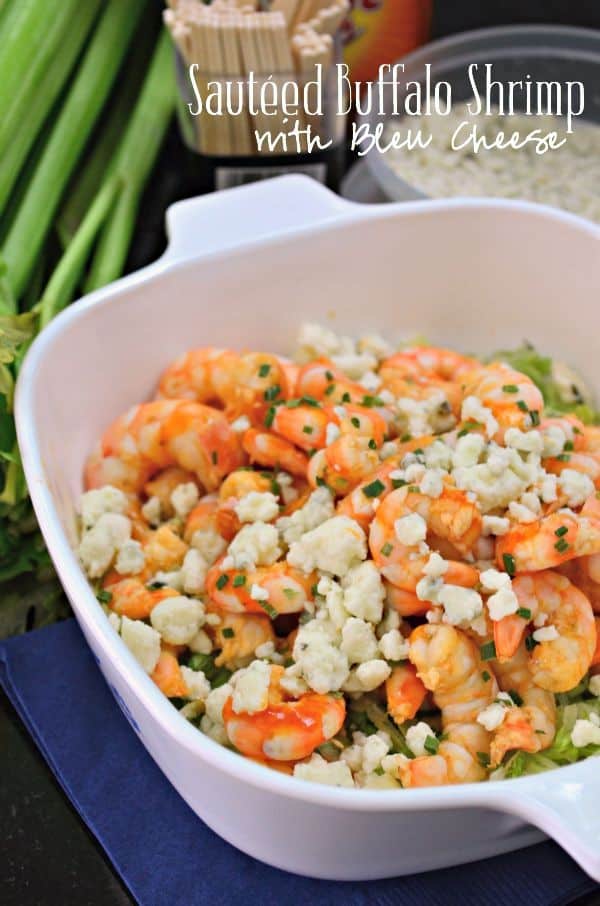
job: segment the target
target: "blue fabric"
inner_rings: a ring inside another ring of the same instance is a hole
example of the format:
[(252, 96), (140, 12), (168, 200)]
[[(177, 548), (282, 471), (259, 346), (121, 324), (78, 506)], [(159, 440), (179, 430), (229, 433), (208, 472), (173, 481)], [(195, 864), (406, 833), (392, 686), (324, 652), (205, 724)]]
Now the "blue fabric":
[(184, 903), (188, 906), (259, 903), (263, 906), (292, 902), (297, 906), (326, 903), (330, 906), (484, 906), (525, 903), (529, 906), (559, 906), (596, 887), (557, 845), (547, 842), (507, 855), (456, 868), (385, 881), (346, 884), (306, 879), (273, 869), (235, 850), (203, 825), (166, 780), (129, 727), (107, 687), (74, 620), (62, 623), (0, 644), (0, 681), (68, 796), (98, 840), (134, 897), (144, 906)]

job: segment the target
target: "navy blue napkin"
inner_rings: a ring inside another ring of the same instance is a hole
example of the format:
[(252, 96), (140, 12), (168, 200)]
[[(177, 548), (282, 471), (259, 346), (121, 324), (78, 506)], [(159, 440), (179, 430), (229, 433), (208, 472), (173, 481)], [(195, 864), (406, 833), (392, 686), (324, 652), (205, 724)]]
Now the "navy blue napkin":
[(510, 854), (451, 869), (378, 882), (338, 883), (307, 879), (273, 869), (237, 851), (210, 831), (182, 800), (146, 752), (114, 701), (74, 620), (70, 620), (0, 644), (0, 681), (61, 785), (104, 850), (131, 893), (142, 906), (156, 906), (184, 902), (189, 906), (259, 903), (263, 906), (292, 902), (297, 906), (325, 903), (335, 906), (498, 906), (524, 902), (531, 906), (558, 906), (595, 889), (595, 885), (558, 846), (548, 841)]

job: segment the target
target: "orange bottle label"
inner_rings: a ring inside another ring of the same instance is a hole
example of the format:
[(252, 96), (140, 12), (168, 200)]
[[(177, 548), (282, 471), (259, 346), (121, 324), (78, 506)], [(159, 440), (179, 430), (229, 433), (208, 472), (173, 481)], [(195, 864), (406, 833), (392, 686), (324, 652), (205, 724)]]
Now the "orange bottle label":
[(432, 14), (432, 0), (352, 0), (352, 9), (343, 27), (344, 58), (350, 67), (351, 78), (356, 81), (366, 81), (376, 79), (381, 64), (392, 63), (428, 40)]

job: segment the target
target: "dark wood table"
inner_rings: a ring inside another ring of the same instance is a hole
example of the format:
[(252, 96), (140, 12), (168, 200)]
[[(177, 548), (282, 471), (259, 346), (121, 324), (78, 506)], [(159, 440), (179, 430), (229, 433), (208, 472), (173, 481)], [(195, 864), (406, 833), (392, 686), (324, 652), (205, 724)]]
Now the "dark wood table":
[[(133, 902), (99, 846), (65, 796), (4, 695), (0, 693), (0, 891), (1, 906), (45, 906), (49, 904), (88, 906), (119, 906)], [(540, 22), (559, 23), (600, 28), (600, 0), (469, 0), (437, 0), (434, 22), (434, 36), (493, 25)], [(173, 201), (194, 193), (185, 176), (184, 153), (175, 128), (169, 137), (143, 203), (142, 215), (128, 264), (128, 270), (135, 270), (155, 259), (165, 246), (164, 211)], [(600, 894), (579, 901), (577, 906), (600, 906)]]

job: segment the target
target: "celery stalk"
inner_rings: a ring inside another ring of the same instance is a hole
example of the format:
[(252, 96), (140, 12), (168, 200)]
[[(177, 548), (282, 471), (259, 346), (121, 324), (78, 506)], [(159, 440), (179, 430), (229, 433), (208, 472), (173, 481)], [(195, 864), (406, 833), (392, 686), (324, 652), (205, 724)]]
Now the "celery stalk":
[(174, 110), (175, 92), (170, 38), (164, 29), (159, 40), (130, 123), (118, 151), (114, 168), (123, 182), (123, 189), (107, 221), (97, 248), (85, 289), (89, 291), (104, 285), (120, 276), (125, 263), (141, 195), (155, 161)]
[[(2, 27), (2, 52), (0, 56), (0, 158), (9, 146), (15, 132), (29, 115), (29, 107), (36, 97), (45, 94), (44, 82), (45, 74), (55, 57), (63, 52), (64, 39), (69, 29), (69, 24), (76, 12), (80, 0), (21, 0), (7, 8)], [(94, 11), (98, 4), (85, 2)]]
[(96, 120), (102, 108), (145, 4), (145, 0), (108, 0), (66, 100), (18, 213), (6, 239), (3, 254), (8, 270), (8, 277), (16, 298), (21, 295), (33, 270), (38, 253), (50, 227), (63, 191)]
[(98, 10), (99, 0), (87, 0), (77, 6), (68, 24), (67, 30), (63, 37), (60, 53), (55, 54), (45, 73), (43, 88), (35, 92), (30, 101), (21, 112), (19, 123), (12, 132), (10, 141), (1, 153), (2, 166), (0, 168), (0, 210), (3, 209), (25, 160), (42, 126), (62, 89), (89, 32)]

